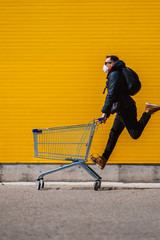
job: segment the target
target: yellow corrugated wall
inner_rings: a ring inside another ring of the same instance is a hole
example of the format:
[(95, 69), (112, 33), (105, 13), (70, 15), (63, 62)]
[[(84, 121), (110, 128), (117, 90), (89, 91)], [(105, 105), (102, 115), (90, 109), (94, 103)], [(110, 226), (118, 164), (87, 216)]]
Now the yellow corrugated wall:
[[(101, 110), (106, 96), (102, 94), (106, 80), (106, 76), (102, 70), (106, 55), (115, 54), (138, 73), (142, 84), (142, 90), (134, 98), (137, 104), (139, 119), (145, 108), (145, 102), (160, 104), (160, 1), (138, 0), (109, 1), (100, 0), (0, 0), (0, 109), (1, 113), (0, 124), (0, 163), (33, 163), (50, 161), (34, 159), (33, 148), (32, 129), (66, 125), (86, 123), (93, 119), (101, 116)], [(140, 139), (133, 141), (125, 129), (110, 159), (109, 163), (160, 163), (160, 113), (156, 113), (152, 117)], [(109, 132), (115, 115), (110, 117), (105, 125), (101, 125), (94, 137), (91, 152), (102, 154), (106, 144)]]

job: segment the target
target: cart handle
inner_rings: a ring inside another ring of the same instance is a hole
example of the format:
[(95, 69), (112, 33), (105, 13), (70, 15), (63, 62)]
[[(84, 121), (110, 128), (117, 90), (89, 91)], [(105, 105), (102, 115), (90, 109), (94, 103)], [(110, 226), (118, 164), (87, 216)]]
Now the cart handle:
[(103, 118), (99, 118), (97, 119), (99, 122), (103, 121)]

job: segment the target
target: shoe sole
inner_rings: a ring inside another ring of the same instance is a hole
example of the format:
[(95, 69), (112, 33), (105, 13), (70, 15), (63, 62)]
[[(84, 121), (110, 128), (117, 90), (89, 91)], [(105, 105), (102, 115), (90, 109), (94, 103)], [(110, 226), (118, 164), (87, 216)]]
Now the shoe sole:
[(153, 106), (160, 108), (160, 106), (155, 104), (147, 103), (146, 104), (146, 105)]
[(97, 166), (102, 170), (105, 168), (103, 167), (102, 167), (96, 163), (96, 167)]

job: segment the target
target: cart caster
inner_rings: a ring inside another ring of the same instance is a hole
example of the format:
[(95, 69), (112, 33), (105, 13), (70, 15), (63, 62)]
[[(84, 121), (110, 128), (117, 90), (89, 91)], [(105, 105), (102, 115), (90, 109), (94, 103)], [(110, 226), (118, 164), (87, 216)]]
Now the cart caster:
[(37, 190), (40, 190), (41, 184), (40, 185), (40, 180), (36, 180), (36, 186)]
[(44, 188), (44, 181), (42, 177), (40, 180), (40, 188)]
[(97, 191), (101, 186), (101, 180), (96, 180), (94, 184), (94, 190)]

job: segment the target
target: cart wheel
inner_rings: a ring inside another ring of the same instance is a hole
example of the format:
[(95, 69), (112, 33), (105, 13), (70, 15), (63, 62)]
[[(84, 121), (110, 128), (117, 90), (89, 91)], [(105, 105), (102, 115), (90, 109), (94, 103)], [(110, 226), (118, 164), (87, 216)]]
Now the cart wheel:
[(94, 190), (97, 191), (101, 186), (101, 180), (96, 180), (94, 184)]
[(40, 179), (40, 188), (44, 188), (44, 180), (43, 179), (44, 178)]
[(99, 189), (101, 186), (101, 180), (99, 180)]
[(40, 185), (40, 180), (37, 180), (36, 182), (36, 186), (37, 190), (40, 190), (41, 184)]

